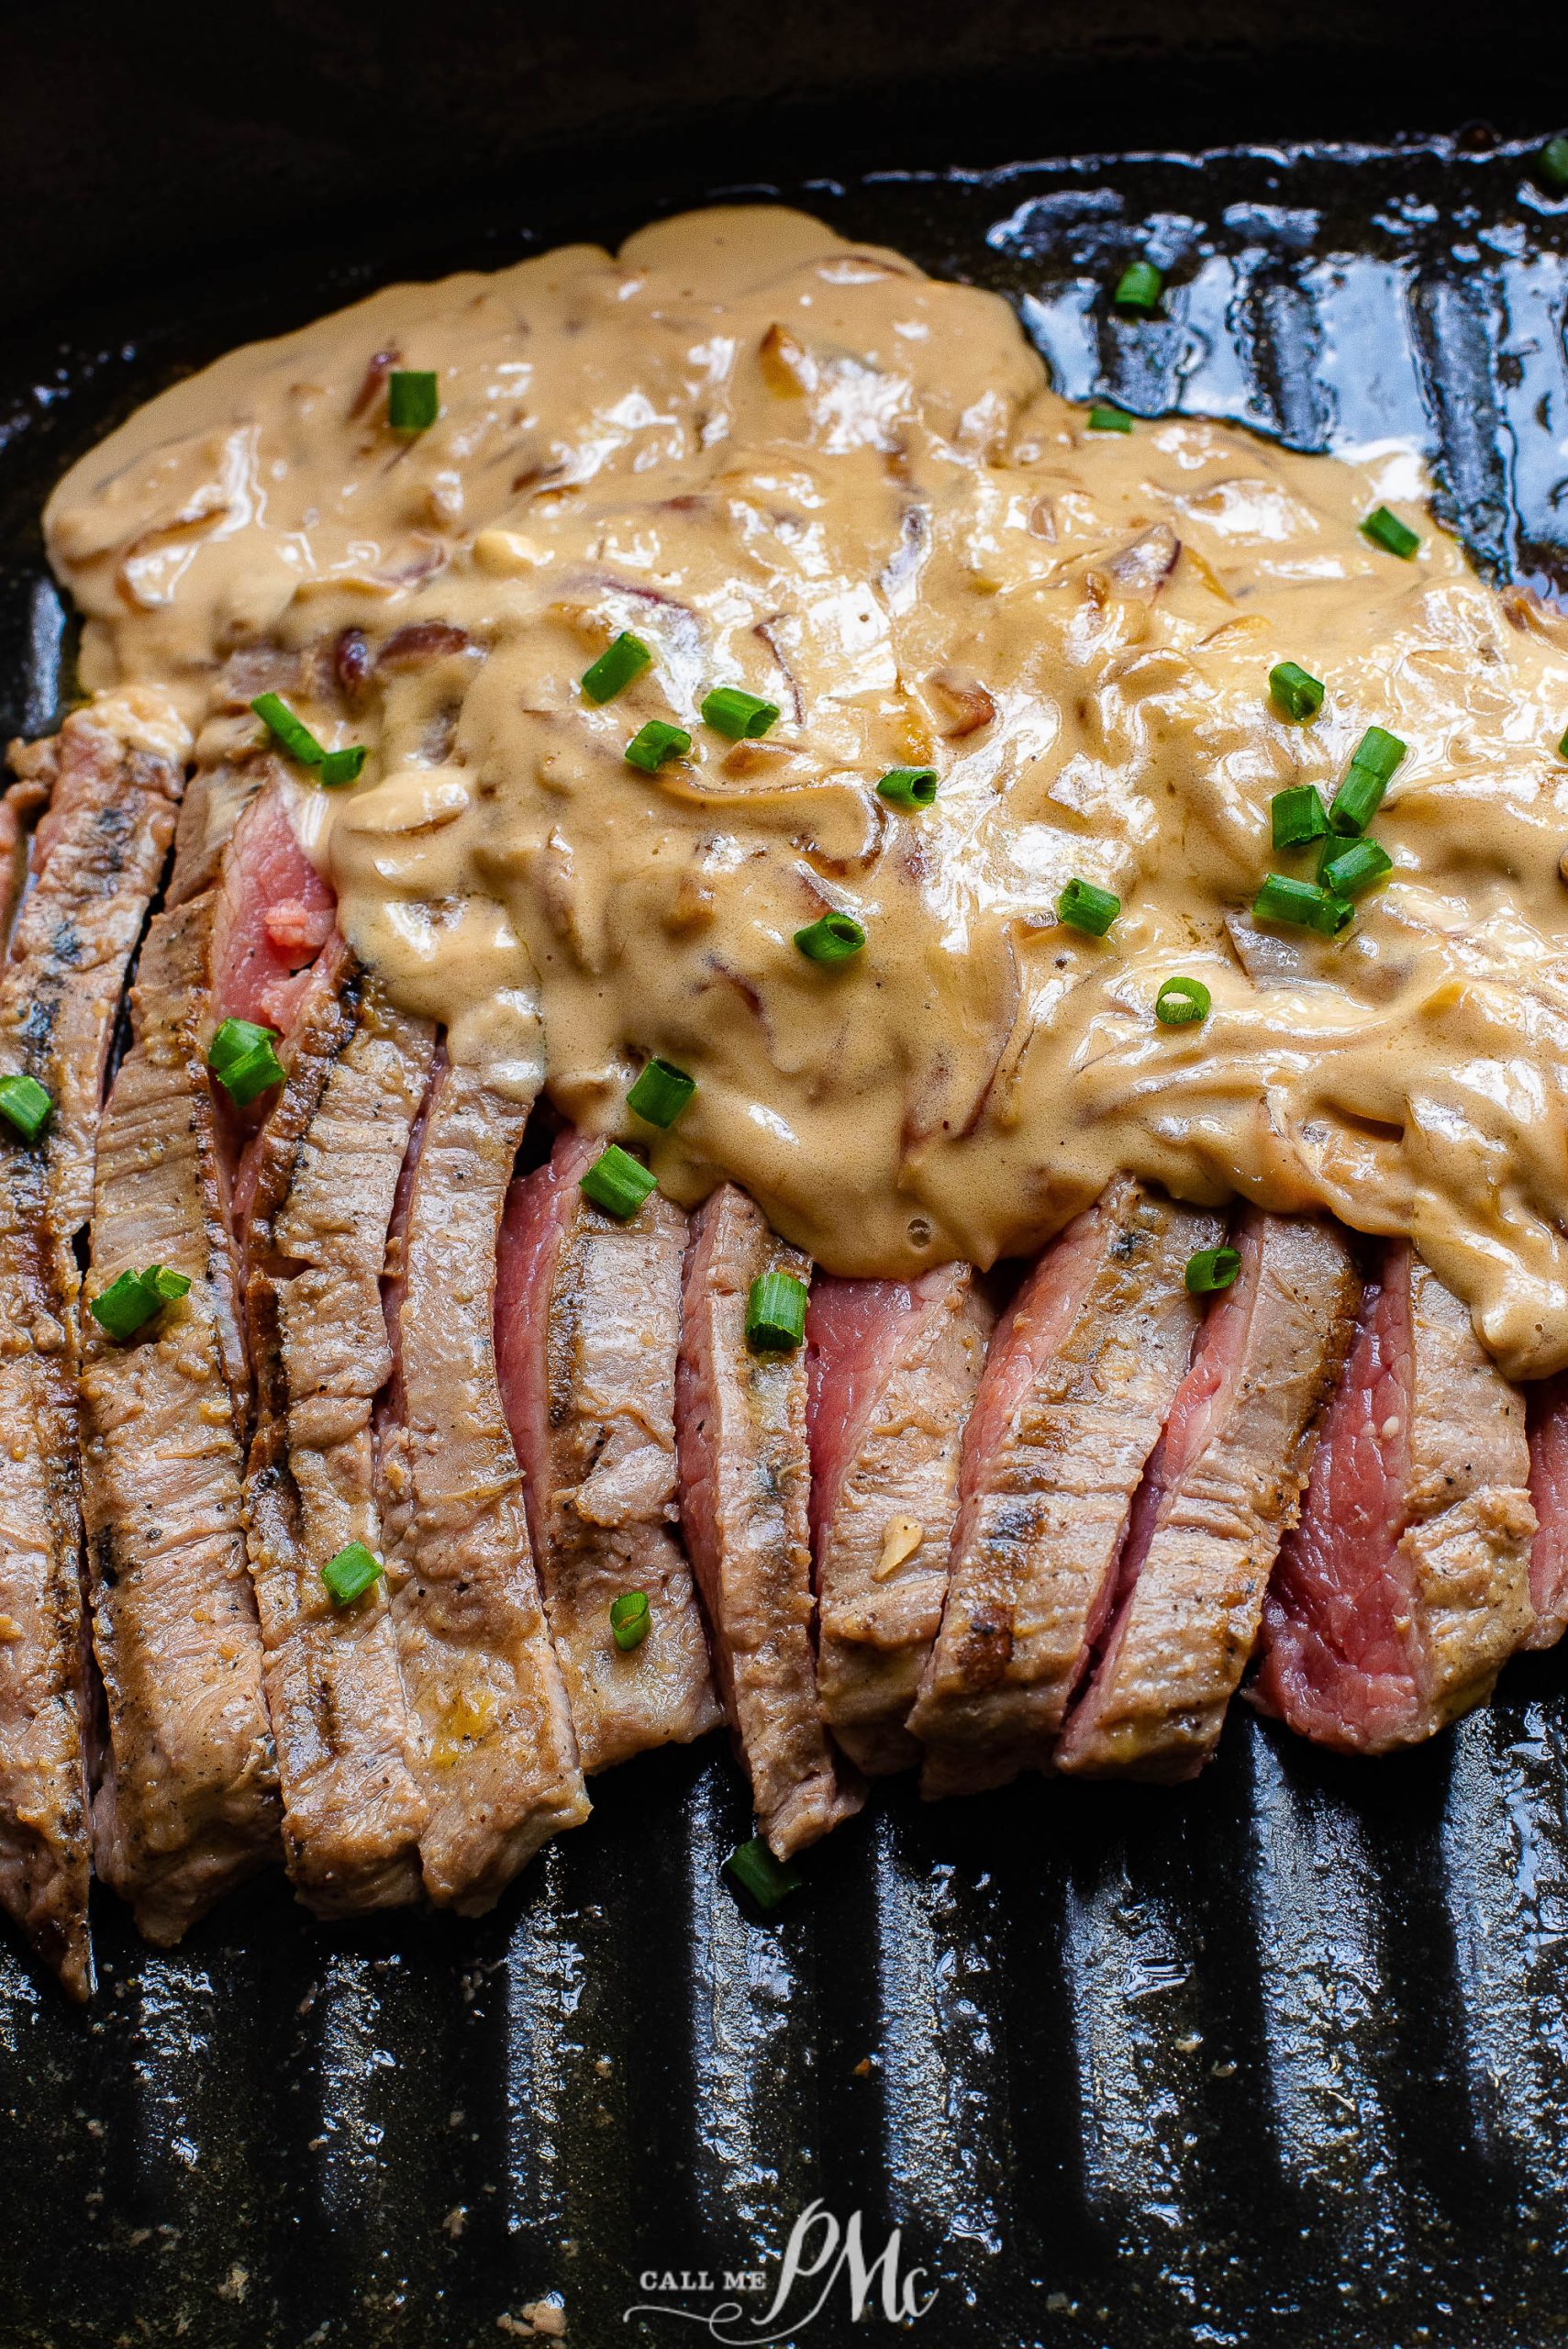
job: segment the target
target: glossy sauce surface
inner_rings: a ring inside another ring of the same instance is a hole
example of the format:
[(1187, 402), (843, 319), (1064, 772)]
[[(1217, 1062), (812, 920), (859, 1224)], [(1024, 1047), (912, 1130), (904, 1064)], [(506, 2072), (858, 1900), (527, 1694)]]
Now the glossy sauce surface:
[[(1568, 1364), (1568, 895), (1557, 863), (1568, 837), (1568, 630), (1521, 596), (1495, 595), (1425, 515), (1415, 462), (1392, 447), (1359, 464), (1286, 453), (1231, 428), (1179, 420), (1105, 433), (1055, 397), (1008, 307), (788, 212), (692, 214), (634, 237), (618, 257), (573, 247), (494, 275), (390, 290), (283, 340), (238, 352), (151, 404), (66, 477), (49, 510), (52, 559), (86, 614), (85, 683), (162, 686), (199, 731), (224, 658), (239, 645), (441, 622), (467, 641), (391, 681), (365, 723), (301, 703), (324, 741), (371, 744), (358, 786), (295, 795), (302, 838), (339, 890), (343, 927), (406, 1007), (445, 1020), (452, 1052), (520, 1091), (539, 1074), (572, 1118), (648, 1146), (663, 1186), (688, 1202), (728, 1173), (829, 1270), (897, 1276), (954, 1254), (983, 1264), (1039, 1243), (1127, 1167), (1195, 1200), (1329, 1207), (1359, 1230), (1410, 1234), (1514, 1374)], [(1246, 912), (1267, 871), (1311, 877), (1313, 858), (1270, 849), (1270, 796), (1297, 781), (1331, 790), (1370, 724), (1409, 744), (1373, 829), (1396, 867), (1340, 941), (1252, 926)], [(673, 1133), (639, 1129), (623, 1095), (648, 1052), (688, 1068), (699, 1090)], [(783, 713), (762, 740), (732, 744), (697, 715), (715, 685), (744, 685)], [(623, 628), (647, 642), (653, 664), (602, 708), (582, 696), (581, 673)], [(390, 365), (439, 372), (440, 419), (412, 440), (385, 422)], [(1117, 892), (1123, 909), (1103, 942), (1059, 925), (1055, 901), (1073, 875)], [(836, 967), (806, 961), (793, 933), (833, 909), (864, 925), (866, 951)], [(1327, 682), (1322, 715), (1297, 726), (1273, 708), (1267, 673), (1284, 659)], [(692, 752), (649, 776), (624, 762), (626, 741), (652, 718), (689, 729)], [(939, 770), (936, 804), (908, 814), (877, 797), (876, 778), (910, 763)], [(1413, 562), (1380, 551), (1356, 526), (1385, 499), (1422, 532)], [(1179, 973), (1212, 990), (1201, 1026), (1159, 1027), (1153, 998)]]

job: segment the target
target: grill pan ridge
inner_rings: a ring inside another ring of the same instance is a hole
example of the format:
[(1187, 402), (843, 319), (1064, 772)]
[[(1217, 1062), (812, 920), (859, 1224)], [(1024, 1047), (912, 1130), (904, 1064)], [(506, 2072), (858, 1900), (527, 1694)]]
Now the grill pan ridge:
[[(717, 1747), (651, 1755), (597, 1782), (593, 1821), (545, 1853), (492, 1917), (321, 1931), (269, 1879), (230, 1899), (172, 1954), (144, 1949), (113, 1900), (97, 1898), (98, 1999), (83, 2018), (0, 1944), (0, 2342), (8, 2349), (187, 2339), (204, 2349), (435, 2348), (538, 2336), (526, 2310), (558, 2295), (574, 2343), (702, 2338), (673, 2313), (625, 2319), (645, 2273), (775, 2271), (791, 2224), (816, 2198), (879, 2248), (895, 2224), (938, 2299), (911, 2330), (941, 2349), (1357, 2343), (1366, 2349), (1537, 2349), (1568, 2332), (1568, 1669), (1551, 1655), (1510, 1665), (1496, 1704), (1421, 1752), (1361, 1767), (1284, 1740), (1237, 1708), (1213, 1770), (1180, 1793), (1030, 1783), (977, 1801), (924, 1808), (896, 1781), (808, 1861), (808, 1887), (768, 1924), (736, 1905), (719, 1868), (751, 1824), (740, 1780)], [(1009, 295), (1068, 395), (1110, 394), (1142, 414), (1218, 412), (1309, 449), (1409, 435), (1433, 458), (1439, 507), (1489, 571), (1568, 595), (1568, 211), (1530, 188), (1524, 148), (1430, 141), (1396, 150), (1338, 147), (1102, 159), (767, 190)], [(59, 705), (67, 629), (37, 553), (36, 509), (67, 459), (173, 373), (384, 279), (636, 226), (562, 198), (522, 228), (455, 229), (450, 251), (362, 250), (127, 305), (0, 362), (0, 509), (6, 719), (38, 728)], [(1172, 273), (1166, 318), (1141, 326), (1108, 317), (1102, 289), (1126, 256), (1148, 248)], [(816, 2348), (863, 2337), (840, 2291), (797, 2336)]]

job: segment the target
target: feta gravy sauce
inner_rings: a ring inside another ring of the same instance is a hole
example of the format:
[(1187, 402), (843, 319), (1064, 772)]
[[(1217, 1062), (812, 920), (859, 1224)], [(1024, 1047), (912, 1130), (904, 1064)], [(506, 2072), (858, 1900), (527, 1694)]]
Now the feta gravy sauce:
[[(404, 1007), (446, 1022), (451, 1052), (513, 1092), (538, 1082), (586, 1129), (645, 1145), (665, 1190), (692, 1203), (725, 1174), (748, 1186), (781, 1230), (836, 1273), (899, 1275), (955, 1254), (983, 1264), (1040, 1244), (1125, 1167), (1203, 1203), (1238, 1193), (1277, 1211), (1328, 1207), (1362, 1231), (1409, 1234), (1515, 1375), (1568, 1364), (1568, 628), (1521, 593), (1494, 593), (1424, 514), (1416, 461), (1392, 446), (1359, 463), (1288, 453), (1229, 427), (1180, 418), (1106, 432), (1055, 395), (1009, 307), (790, 211), (706, 210), (637, 234), (617, 256), (578, 245), (492, 273), (393, 288), (281, 340), (237, 351), (149, 404), (68, 474), (47, 513), (51, 560), (84, 615), (83, 686), (161, 688), (199, 736), (236, 648), (445, 623), (451, 650), (368, 697), (364, 718), (301, 697), (298, 713), (328, 745), (369, 744), (362, 780), (328, 793), (291, 769), (301, 840), (337, 888), (344, 932)], [(1396, 864), (1340, 941), (1253, 926), (1247, 910), (1265, 873), (1312, 868), (1270, 848), (1270, 796), (1297, 781), (1331, 790), (1369, 724), (1409, 744), (1373, 829)], [(699, 1089), (673, 1132), (639, 1128), (623, 1097), (649, 1052), (688, 1069)], [(698, 705), (715, 685), (742, 685), (782, 709), (766, 738), (735, 744), (702, 723)], [(414, 438), (387, 424), (389, 367), (437, 372), (439, 420)], [(578, 679), (622, 629), (655, 656), (628, 690), (595, 707)], [(1104, 941), (1058, 925), (1057, 895), (1073, 875), (1118, 893), (1122, 911)], [(793, 934), (829, 909), (864, 925), (864, 952), (835, 967), (806, 960)], [(1285, 659), (1327, 683), (1321, 716), (1296, 725), (1271, 706), (1268, 671)], [(692, 751), (650, 776), (624, 761), (627, 740), (652, 718), (690, 729)], [(873, 789), (889, 767), (929, 764), (941, 779), (933, 807), (901, 812)], [(1385, 498), (1422, 532), (1413, 562), (1381, 551), (1357, 527)], [(1155, 994), (1175, 974), (1212, 990), (1202, 1025), (1157, 1025)]]

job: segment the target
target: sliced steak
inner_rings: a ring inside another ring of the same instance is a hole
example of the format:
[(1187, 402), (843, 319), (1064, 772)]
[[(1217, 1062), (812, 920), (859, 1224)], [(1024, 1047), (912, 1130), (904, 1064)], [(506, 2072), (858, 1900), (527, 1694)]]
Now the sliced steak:
[(1130, 1503), (1187, 1364), (1199, 1315), (1184, 1284), (1189, 1256), (1217, 1241), (1223, 1228), (1218, 1217), (1184, 1207), (1123, 1177), (1043, 1255), (998, 1326), (965, 1436), (948, 1594), (940, 1629), (908, 1726), (928, 1748), (921, 1787), (932, 1797), (1002, 1785), (1027, 1765), (1042, 1768), (1107, 1609)]
[(1344, 1236), (1321, 1219), (1273, 1218), (1251, 1208), (1241, 1216), (1234, 1240), (1242, 1269), (1212, 1308), (1132, 1508), (1109, 1631), (1092, 1679), (1069, 1717), (1055, 1759), (1063, 1770), (1174, 1781), (1195, 1775), (1215, 1747), (1229, 1703), (1256, 1643), (1265, 1588), (1282, 1537), (1298, 1515), (1319, 1407), (1344, 1366), (1361, 1285)]
[(428, 1814), (420, 1842), (425, 1886), (434, 1899), (472, 1914), (484, 1909), (549, 1836), (584, 1819), (589, 1809), (562, 1677), (540, 1602), (529, 1545), (521, 1472), (502, 1407), (494, 1341), (498, 1230), (528, 1107), (501, 1100), (469, 1069), (450, 1066), (440, 1053), (413, 1149), (388, 1302), (395, 1375), (380, 1444), (393, 1617), (414, 1737), (415, 1773)]
[(968, 1266), (949, 1264), (913, 1283), (817, 1277), (811, 1294), (808, 1327), (812, 1467), (811, 1518), (819, 1622), (817, 1674), (823, 1712), (838, 1742), (862, 1768), (875, 1774), (911, 1766), (920, 1748), (904, 1726), (940, 1625), (947, 1586), (948, 1551), (957, 1510), (961, 1442), (981, 1376), (995, 1316)]
[(210, 892), (153, 919), (132, 997), (135, 1041), (118, 1073), (101, 1126), (95, 1178), (90, 1286), (96, 1294), (122, 1273), (158, 1264), (187, 1275), (190, 1292), (125, 1344), (112, 1342), (87, 1319), (82, 1375), (83, 1490), (95, 1645), (107, 1700), (108, 1743), (93, 1811), (96, 1870), (131, 1903), (143, 1933), (170, 1944), (226, 1890), (280, 1852), (276, 1770), (261, 1683), (261, 1640), (248, 1570), (242, 1498), (248, 1380), (216, 1110), (205, 1055), (213, 1028), (208, 968), (216, 901)]
[(1568, 1627), (1568, 1373), (1529, 1384), (1525, 1391), (1530, 1461), (1529, 1489), (1539, 1525), (1530, 1552), (1530, 1596), (1536, 1621), (1525, 1645), (1539, 1649), (1555, 1644)]
[(1284, 1544), (1265, 1601), (1262, 1664), (1251, 1692), (1257, 1705), (1316, 1741), (1350, 1751), (1380, 1752), (1427, 1737), (1486, 1697), (1506, 1657), (1530, 1636), (1529, 1554), (1537, 1520), (1530, 1504), (1524, 1404), (1479, 1344), (1467, 1312), (1405, 1243), (1394, 1243), (1366, 1291), (1346, 1375), (1324, 1418), (1300, 1524)]
[(250, 1561), (266, 1653), (265, 1687), (277, 1750), (286, 1856), (301, 1897), (321, 1915), (388, 1906), (416, 1898), (420, 1884), (418, 1841), (428, 1816), (410, 1763), (410, 1733), (384, 1576), (350, 1605), (335, 1607), (321, 1580), (322, 1568), (351, 1541), (381, 1552), (372, 1428), (374, 1401), (393, 1369), (380, 1293), (395, 1191), (434, 1052), (430, 1029), (393, 1011), (376, 984), (345, 952), (334, 963), (334, 984), (315, 987), (292, 1041), (288, 1083), (264, 1133), (255, 1172), (247, 1302), (259, 1412), (248, 1477)]
[[(719, 1724), (703, 1627), (688, 1564), (677, 1540), (675, 1384), (687, 1219), (658, 1193), (626, 1224), (593, 1207), (578, 1186), (602, 1145), (569, 1130), (546, 1163), (513, 1186), (502, 1232), (496, 1338), (511, 1429), (526, 1473), (529, 1527), (584, 1769), (595, 1772), (666, 1742), (688, 1742)], [(611, 1602), (631, 1589), (647, 1595), (651, 1626), (639, 1646), (619, 1651), (608, 1620)]]
[(688, 1552), (707, 1617), (719, 1689), (767, 1841), (780, 1859), (818, 1838), (861, 1806), (862, 1791), (840, 1775), (821, 1718), (812, 1650), (806, 1352), (754, 1353), (744, 1333), (751, 1282), (773, 1271), (809, 1282), (810, 1261), (773, 1235), (752, 1201), (728, 1183), (711, 1196), (693, 1220), (684, 1269), (676, 1413), (683, 1522)]
[(94, 1141), (110, 1042), (126, 974), (172, 839), (183, 776), (172, 740), (167, 756), (130, 698), (73, 714), (52, 742), (23, 753), (24, 774), (52, 795), (30, 845), (31, 887), (17, 919), (0, 983), (0, 1070), (29, 1074), (51, 1094), (57, 1111), (38, 1142), (0, 1138), (0, 1898), (74, 1997), (86, 1997), (92, 1974), (87, 1922), (89, 1857), (83, 1742), (85, 1653), (76, 1403), (78, 1275), (72, 1242), (90, 1208)]

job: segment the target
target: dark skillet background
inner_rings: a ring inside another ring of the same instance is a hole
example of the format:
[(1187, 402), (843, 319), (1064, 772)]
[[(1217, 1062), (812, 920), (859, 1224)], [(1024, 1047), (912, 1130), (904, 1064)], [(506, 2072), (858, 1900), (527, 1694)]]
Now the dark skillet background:
[[(641, 2269), (769, 2268), (795, 2214), (818, 2194), (878, 2249), (895, 2220), (940, 2296), (914, 2335), (936, 2349), (1351, 2343), (1372, 2349), (1538, 2349), (1568, 2332), (1568, 1720), (1561, 1662), (1514, 1666), (1497, 1707), (1420, 1754), (1361, 1772), (1235, 1720), (1206, 1781), (1180, 1796), (1029, 1787), (978, 1804), (924, 1810), (900, 1787), (810, 1860), (808, 1888), (771, 1925), (730, 1899), (717, 1865), (749, 1824), (738, 1777), (717, 1753), (654, 1756), (598, 1785), (596, 1815), (477, 1927), (422, 1919), (328, 1936), (270, 1882), (251, 1887), (167, 1958), (142, 1950), (113, 1901), (98, 1902), (99, 1999), (76, 2016), (0, 1942), (0, 2344), (191, 2342), (205, 2349), (463, 2344), (528, 2338), (528, 2305), (561, 2294), (572, 2343), (703, 2339), (672, 2314), (624, 2324)], [(837, 222), (1021, 295), (1105, 280), (1154, 222), (1178, 259), (1170, 327), (1128, 330), (1094, 317), (1069, 391), (1103, 388), (1151, 413), (1184, 395), (1184, 284), (1218, 256), (1243, 289), (1223, 318), (1250, 415), (1305, 446), (1379, 415), (1382, 380), (1418, 385), (1442, 508), (1490, 568), (1568, 586), (1562, 215), (1535, 202), (1508, 144), (1568, 122), (1568, 33), (1560, 9), (1106, 5), (576, 8), (282, 3), (238, 8), (60, 6), (0, 13), (0, 722), (49, 723), (70, 641), (40, 570), (37, 512), (59, 470), (139, 397), (239, 339), (284, 328), (389, 276), (497, 262), (571, 235), (610, 236), (713, 191), (783, 189)], [(1314, 259), (1328, 252), (1389, 270), (1354, 335)], [(821, 2347), (853, 2340), (841, 2290), (798, 2339)], [(1315, 140), (1316, 155), (1229, 155), (1195, 173), (1184, 154)], [(1531, 250), (1555, 257), (1545, 306), (1526, 313)], [(1076, 154), (1106, 160), (989, 180), (1006, 164)]]

